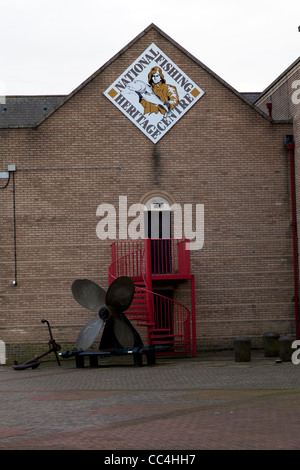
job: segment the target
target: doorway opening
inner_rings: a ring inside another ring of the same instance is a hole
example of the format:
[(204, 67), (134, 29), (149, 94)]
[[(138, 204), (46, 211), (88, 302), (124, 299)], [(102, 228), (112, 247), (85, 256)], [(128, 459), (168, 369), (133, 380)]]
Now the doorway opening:
[(145, 219), (145, 236), (151, 240), (151, 254), (152, 274), (157, 275), (171, 273), (172, 271), (172, 251), (171, 228), (171, 209), (169, 203), (165, 198), (158, 196), (149, 199), (146, 204)]

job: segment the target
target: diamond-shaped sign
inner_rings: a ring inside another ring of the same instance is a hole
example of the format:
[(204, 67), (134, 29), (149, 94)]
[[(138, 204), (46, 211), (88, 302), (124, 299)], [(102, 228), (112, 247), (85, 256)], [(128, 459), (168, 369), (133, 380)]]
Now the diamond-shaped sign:
[(107, 88), (104, 94), (115, 106), (139, 128), (153, 143), (157, 143), (170, 129), (203, 95), (204, 91), (197, 85), (165, 54), (153, 43)]

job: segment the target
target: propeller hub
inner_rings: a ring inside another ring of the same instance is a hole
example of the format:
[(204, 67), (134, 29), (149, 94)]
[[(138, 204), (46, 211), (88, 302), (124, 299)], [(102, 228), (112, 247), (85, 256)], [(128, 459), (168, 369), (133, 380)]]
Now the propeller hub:
[(102, 321), (106, 321), (110, 316), (110, 312), (109, 311), (106, 307), (102, 307), (99, 311), (99, 316)]

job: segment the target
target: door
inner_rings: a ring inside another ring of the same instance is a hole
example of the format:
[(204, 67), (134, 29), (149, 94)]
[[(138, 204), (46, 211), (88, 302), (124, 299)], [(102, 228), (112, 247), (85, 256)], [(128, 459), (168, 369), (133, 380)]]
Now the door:
[(172, 269), (172, 254), (171, 231), (171, 212), (168, 210), (153, 210), (147, 211), (147, 238), (151, 238), (151, 252), (152, 274), (164, 274), (171, 273)]

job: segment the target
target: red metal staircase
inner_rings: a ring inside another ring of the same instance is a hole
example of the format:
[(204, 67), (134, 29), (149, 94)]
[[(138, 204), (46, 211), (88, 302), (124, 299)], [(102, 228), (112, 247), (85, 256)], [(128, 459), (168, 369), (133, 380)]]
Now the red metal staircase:
[[(170, 348), (168, 353), (160, 354), (192, 354), (196, 357), (194, 276), (190, 274), (189, 252), (186, 248), (187, 240), (168, 240), (169, 254), (165, 249), (164, 240), (146, 240), (114, 242), (111, 246), (112, 262), (108, 269), (109, 284), (119, 276), (129, 276), (135, 282), (135, 294), (132, 304), (126, 314), (129, 320), (135, 322), (137, 327), (145, 327), (147, 332), (147, 344), (156, 345), (166, 345)], [(182, 304), (172, 299), (153, 291), (151, 283), (155, 280), (173, 280), (177, 282), (191, 280), (192, 313)], [(161, 262), (162, 258), (167, 256), (168, 260), (172, 259), (172, 263), (168, 262), (168, 269), (162, 269), (158, 265), (167, 265)], [(159, 260), (155, 267), (153, 260)]]

